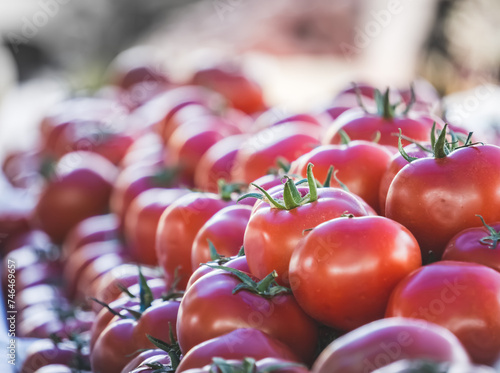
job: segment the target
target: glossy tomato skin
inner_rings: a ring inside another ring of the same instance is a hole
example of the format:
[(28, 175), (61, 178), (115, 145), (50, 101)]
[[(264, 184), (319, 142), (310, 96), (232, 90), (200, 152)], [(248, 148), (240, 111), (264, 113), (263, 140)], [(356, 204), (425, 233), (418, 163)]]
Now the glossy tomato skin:
[(316, 323), (303, 312), (291, 294), (282, 294), (269, 299), (245, 290), (232, 294), (233, 289), (242, 282), (235, 276), (226, 272), (215, 271), (204, 276), (197, 281), (186, 291), (180, 306), (177, 327), (178, 339), (181, 350), (185, 353), (198, 344), (236, 329), (254, 327), (285, 343), (303, 362), (310, 362), (313, 357), (317, 340), (318, 332)]
[(133, 261), (138, 263), (152, 266), (157, 265), (158, 261), (155, 249), (157, 228), (161, 215), (165, 209), (179, 198), (190, 191), (186, 189), (174, 188), (170, 189), (160, 188), (154, 188), (145, 191), (138, 195), (131, 203), (126, 213), (124, 228), (124, 234), (128, 245), (128, 251)]
[(291, 287), (297, 301), (310, 316), (324, 324), (334, 328), (346, 331), (352, 330), (367, 323), (383, 317), (391, 292), (398, 283), (410, 273), (421, 266), (420, 250), (415, 239), (407, 229), (400, 224), (384, 217), (371, 216), (355, 218), (343, 217), (331, 220), (317, 226), (309, 233), (293, 253), (290, 262), (290, 279)]
[(263, 332), (257, 329), (251, 328), (238, 328), (226, 334), (210, 339), (195, 346), (185, 354), (177, 370), (178, 373), (182, 372), (195, 368), (201, 368), (206, 365), (211, 363), (214, 356), (219, 356), (225, 359), (239, 359), (247, 357), (251, 357), (257, 359), (261, 359), (269, 357), (278, 358), (282, 358), (290, 361), (299, 362), (298, 358), (285, 344)]
[(42, 193), (34, 212), (34, 223), (48, 234), (55, 243), (62, 243), (70, 230), (81, 221), (89, 217), (105, 213), (111, 192), (112, 185), (117, 175), (117, 170), (109, 161), (94, 153), (81, 151), (69, 153), (58, 161), (57, 169), (58, 171), (56, 179), (49, 184)]
[[(314, 166), (314, 173), (316, 178), (322, 182), (326, 180), (329, 167), (333, 164), (334, 170), (338, 171), (337, 176), (340, 181), (346, 185), (349, 191), (359, 196), (364, 200), (376, 211), (380, 214), (379, 197), (379, 188), (382, 177), (386, 170), (392, 155), (390, 151), (383, 146), (370, 142), (358, 140), (360, 141), (353, 141), (346, 145), (325, 145), (316, 147), (315, 149), (305, 154), (292, 163), (290, 173), (300, 175), (303, 177), (307, 177), (307, 166), (310, 161)], [(332, 177), (331, 180), (331, 186), (340, 187), (339, 183)]]
[(179, 289), (185, 289), (190, 276), (192, 272), (191, 255), (193, 242), (198, 232), (208, 219), (221, 209), (232, 204), (232, 201), (224, 201), (217, 195), (209, 193), (199, 193), (193, 192), (182, 197), (168, 207), (163, 213), (158, 224), (156, 236), (156, 252), (159, 264), (164, 270), (167, 287), (171, 286), (174, 280), (176, 274), (181, 277), (178, 285)]
[[(484, 243), (480, 241), (491, 236), (491, 234), (485, 226), (466, 229), (456, 234), (448, 243), (444, 251), (442, 258), (444, 260), (478, 263), (489, 267), (500, 272), (500, 247), (488, 239)], [(487, 224), (496, 231), (500, 230), (500, 223)]]
[[(251, 272), (258, 278), (263, 278), (275, 269), (279, 276), (277, 280), (283, 284), (288, 283), (288, 274), (290, 257), (297, 246), (304, 236), (304, 230), (312, 228), (328, 220), (339, 217), (346, 212), (358, 216), (365, 216), (371, 213), (354, 195), (337, 188), (318, 188), (318, 200), (290, 210), (281, 210), (259, 201), (255, 206), (247, 226), (244, 237), (244, 243), (245, 251)], [(306, 187), (299, 186), (298, 190), (303, 196), (310, 190)], [(273, 197), (281, 197), (283, 190), (279, 185), (276, 190), (281, 190), (272, 194)]]
[[(376, 114), (371, 114), (365, 113), (361, 108), (353, 108), (345, 112), (339, 116), (328, 130), (323, 140), (323, 144), (337, 144), (341, 143), (341, 138), (338, 132), (342, 128), (352, 140), (360, 140), (373, 141), (378, 131), (380, 134), (379, 144), (397, 147), (398, 141), (397, 135), (400, 127), (402, 131), (402, 134), (416, 141), (430, 141), (430, 134), (434, 121), (439, 129), (444, 125), (441, 119), (426, 115), (421, 115), (418, 113), (411, 113), (407, 116), (395, 117), (390, 120)], [(408, 141), (402, 140), (403, 145), (411, 144)]]
[(228, 257), (237, 255), (243, 244), (243, 239), (244, 235), (252, 209), (249, 205), (235, 205), (226, 207), (216, 213), (201, 227), (196, 236), (193, 243), (191, 256), (192, 268), (193, 272), (199, 267), (201, 263), (206, 263), (211, 260), (210, 253), (209, 241), (213, 244), (219, 254)]
[(444, 328), (429, 322), (405, 318), (389, 318), (372, 322), (338, 338), (323, 350), (315, 362), (312, 369), (312, 373), (348, 373), (371, 372), (394, 361), (405, 359), (427, 359), (442, 362), (454, 362), (467, 365), (470, 361), (466, 351), (455, 336)]
[(431, 250), (436, 259), (440, 258), (449, 240), (463, 229), (482, 225), (480, 221), (475, 215), (482, 215), (486, 222), (500, 220), (500, 210), (496, 208), (500, 203), (500, 195), (498, 191), (500, 184), (500, 148), (492, 145), (464, 147), (455, 151), (443, 158), (427, 158), (419, 159), (401, 169), (391, 183), (386, 199), (386, 216), (401, 223), (411, 231), (418, 241), (422, 251), (424, 262), (429, 258)]
[[(244, 255), (240, 257), (232, 257), (233, 259), (222, 265), (229, 267), (237, 269), (246, 273), (250, 273), (247, 261)], [(186, 291), (195, 282), (200, 278), (205, 275), (215, 270), (208, 266), (199, 266), (193, 273), (190, 278), (186, 287)], [(211, 264), (217, 265), (217, 262), (208, 262)]]
[(254, 134), (242, 144), (236, 156), (231, 173), (233, 182), (240, 182), (249, 183), (265, 175), (272, 169), (276, 169), (278, 165), (276, 161), (280, 158), (290, 162), (306, 153), (319, 144), (319, 137), (322, 129), (318, 125), (307, 123), (298, 123), (290, 122), (276, 125), (262, 130)]
[(500, 321), (497, 316), (500, 312), (500, 300), (498, 296), (500, 289), (500, 274), (491, 268), (478, 264), (448, 261), (441, 261), (422, 267), (400, 282), (391, 295), (386, 313), (388, 317), (398, 316), (424, 319), (442, 326), (454, 333), (462, 343), (475, 363), (486, 364), (493, 364), (500, 353)]

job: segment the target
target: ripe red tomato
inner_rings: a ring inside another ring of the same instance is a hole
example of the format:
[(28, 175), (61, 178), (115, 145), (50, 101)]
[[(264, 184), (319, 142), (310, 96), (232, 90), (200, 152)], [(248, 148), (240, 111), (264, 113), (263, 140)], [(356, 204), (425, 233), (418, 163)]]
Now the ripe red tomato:
[[(386, 170), (392, 155), (391, 152), (382, 146), (371, 142), (363, 141), (352, 141), (345, 145), (327, 145), (319, 146), (295, 160), (292, 164), (289, 173), (307, 177), (307, 167), (308, 163), (313, 163), (315, 167), (314, 169), (315, 177), (323, 182), (327, 176), (329, 168), (333, 165), (334, 169), (338, 171), (337, 177), (342, 183), (346, 185), (349, 191), (359, 196), (371, 206), (375, 211), (380, 212), (379, 201), (379, 187), (382, 177)], [(332, 175), (330, 182), (332, 186), (341, 187)]]
[(127, 211), (123, 231), (127, 244), (127, 250), (134, 262), (147, 265), (157, 265), (158, 261), (155, 250), (156, 238), (156, 233), (159, 221), (162, 214), (165, 209), (179, 198), (190, 191), (186, 189), (176, 189), (153, 188), (140, 193), (131, 203)]
[(401, 223), (411, 231), (419, 243), (425, 263), (431, 257), (440, 258), (449, 240), (456, 234), (464, 229), (482, 225), (475, 215), (480, 213), (486, 221), (500, 221), (500, 210), (496, 208), (500, 203), (500, 175), (497, 171), (500, 167), (500, 147), (489, 145), (476, 145), (457, 149), (448, 154), (444, 153), (437, 156), (418, 159), (401, 169), (394, 178), (389, 188), (386, 203), (386, 216)]
[(346, 331), (352, 330), (367, 323), (383, 317), (391, 292), (398, 283), (410, 273), (421, 266), (420, 250), (415, 239), (409, 231), (399, 223), (383, 217), (375, 216), (365, 217), (343, 217), (330, 220), (315, 227), (298, 246), (290, 257), (290, 281), (292, 290), (300, 306), (313, 318), (331, 327)]
[(464, 348), (455, 336), (444, 328), (429, 322), (405, 318), (389, 318), (372, 322), (361, 327), (338, 338), (323, 350), (315, 362), (312, 369), (312, 373), (348, 373), (371, 372), (392, 362), (404, 359), (426, 359), (441, 362), (450, 362), (465, 365), (470, 361)]
[(285, 343), (303, 362), (311, 362), (314, 354), (317, 340), (318, 332), (316, 323), (304, 313), (290, 293), (284, 293), (273, 296), (264, 296), (245, 289), (232, 293), (234, 289), (243, 282), (233, 274), (223, 271), (214, 271), (197, 280), (186, 292), (181, 302), (177, 325), (178, 341), (182, 352), (185, 353), (198, 344), (210, 339), (224, 334), (239, 328), (256, 328)]
[(218, 356), (227, 359), (239, 359), (249, 357), (257, 359), (261, 359), (269, 357), (280, 358), (296, 362), (300, 360), (297, 357), (290, 349), (287, 345), (257, 329), (251, 328), (239, 328), (227, 333), (208, 340), (195, 346), (186, 353), (179, 364), (177, 371), (179, 373), (195, 368), (200, 368), (211, 363), (213, 357)]
[(227, 206), (214, 214), (201, 228), (198, 232), (194, 240), (192, 248), (191, 257), (192, 268), (193, 272), (199, 267), (201, 263), (206, 263), (211, 260), (209, 240), (215, 248), (218, 254), (228, 257), (237, 255), (243, 244), (243, 239), (244, 235), (252, 209), (250, 206), (243, 205)]
[[(209, 261), (208, 264), (215, 265), (221, 265), (226, 266), (237, 269), (246, 273), (250, 273), (245, 255), (241, 256), (236, 256), (225, 258), (228, 261), (218, 259), (214, 261)], [(186, 287), (186, 291), (195, 282), (200, 278), (205, 275), (215, 270), (208, 266), (199, 266), (193, 273), (190, 277), (189, 281)]]
[[(308, 200), (295, 208), (281, 209), (263, 201), (259, 201), (255, 206), (247, 226), (244, 237), (244, 243), (245, 251), (251, 273), (259, 278), (263, 278), (269, 273), (276, 270), (279, 276), (277, 281), (282, 284), (287, 284), (290, 258), (295, 249), (304, 236), (304, 230), (310, 229), (328, 220), (338, 217), (347, 212), (356, 216), (362, 216), (370, 214), (357, 197), (350, 193), (338, 188), (317, 188), (317, 200), (312, 201)], [(284, 187), (278, 186), (279, 190), (270, 194), (273, 198), (281, 200), (284, 194)], [(302, 197), (311, 192), (309, 187), (298, 186), (297, 188)]]
[(60, 159), (56, 167), (57, 174), (50, 184), (46, 186), (40, 197), (34, 212), (34, 223), (48, 234), (55, 243), (62, 243), (70, 230), (80, 222), (89, 217), (105, 213), (108, 203), (113, 183), (117, 175), (117, 170), (110, 162), (95, 153), (81, 151), (69, 153)]
[(167, 287), (170, 287), (174, 282), (176, 276), (179, 278), (178, 289), (181, 290), (185, 288), (192, 272), (191, 255), (193, 243), (197, 233), (210, 217), (223, 208), (232, 204), (232, 201), (226, 201), (222, 199), (218, 195), (210, 193), (200, 193), (194, 192), (183, 196), (167, 208), (163, 213), (158, 224), (158, 228), (156, 236), (156, 252), (159, 264), (164, 270)]
[(396, 316), (416, 318), (427, 320), (442, 326), (454, 333), (465, 347), (474, 363), (492, 365), (500, 354), (500, 300), (498, 296), (500, 292), (500, 273), (490, 268), (479, 264), (449, 261), (442, 261), (419, 268), (397, 285), (392, 294), (386, 312), (386, 316), (391, 317)]

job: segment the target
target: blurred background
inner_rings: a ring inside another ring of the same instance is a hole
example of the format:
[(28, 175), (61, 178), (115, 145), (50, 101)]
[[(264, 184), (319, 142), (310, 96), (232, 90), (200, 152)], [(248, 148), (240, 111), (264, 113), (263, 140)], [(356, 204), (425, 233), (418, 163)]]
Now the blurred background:
[[(158, 68), (165, 69), (174, 81), (181, 82), (198, 68), (222, 60), (236, 61), (264, 87), (267, 103), (288, 107), (292, 111), (311, 110), (332, 98), (335, 93), (352, 81), (362, 81), (381, 87), (392, 86), (403, 87), (419, 76), (431, 81), (441, 95), (453, 97), (448, 104), (451, 111), (456, 100), (467, 99), (476, 87), (486, 87), (484, 97), (471, 111), (485, 113), (491, 121), (491, 111), (497, 112), (498, 93), (496, 89), (500, 71), (500, 2), (495, 0), (312, 0), (307, 2), (299, 0), (252, 1), (238, 0), (150, 0), (141, 2), (129, 0), (18, 0), (0, 3), (0, 145), (4, 149), (14, 142), (29, 144), (31, 126), (51, 104), (66, 96), (91, 92), (105, 80), (107, 66), (119, 52), (132, 46), (146, 44), (155, 47), (158, 53)], [(469, 111), (457, 119), (465, 121), (472, 117)]]

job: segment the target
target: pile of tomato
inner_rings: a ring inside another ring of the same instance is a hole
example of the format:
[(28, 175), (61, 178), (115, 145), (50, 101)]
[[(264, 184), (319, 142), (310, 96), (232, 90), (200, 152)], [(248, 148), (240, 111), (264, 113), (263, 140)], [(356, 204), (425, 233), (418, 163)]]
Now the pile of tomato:
[(33, 149), (11, 151), (3, 161), (0, 206), (0, 242), (5, 306), (17, 312), (11, 340), (31, 340), (30, 347), (16, 363), (20, 373), (237, 372), (317, 373), (348, 372), (494, 372), (500, 356), (500, 148), (439, 116), (440, 98), (430, 84), (417, 80), (410, 88), (381, 91), (367, 84), (353, 84), (332, 98), (329, 106), (309, 113), (287, 113), (266, 105), (261, 87), (234, 66), (222, 65), (200, 70), (182, 84), (129, 53), (118, 57), (110, 68), (109, 82), (92, 96), (70, 98), (53, 107), (40, 122), (38, 146)]

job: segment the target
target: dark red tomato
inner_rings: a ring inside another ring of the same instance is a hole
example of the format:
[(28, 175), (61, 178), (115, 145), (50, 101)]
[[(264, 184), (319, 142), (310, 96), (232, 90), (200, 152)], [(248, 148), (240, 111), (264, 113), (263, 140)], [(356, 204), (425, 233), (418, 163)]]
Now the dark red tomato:
[(170, 330), (169, 325), (175, 326), (179, 306), (179, 302), (173, 301), (160, 301), (155, 303), (144, 311), (138, 320), (131, 318), (122, 319), (115, 316), (99, 336), (95, 343), (90, 359), (93, 372), (119, 372), (139, 353), (141, 349), (151, 349), (155, 346), (147, 339), (146, 333), (169, 344), (174, 343), (170, 339), (170, 332), (173, 332), (174, 338), (176, 338), (176, 331), (174, 327)]
[(195, 368), (200, 368), (211, 363), (214, 356), (218, 356), (227, 359), (241, 359), (246, 357), (250, 357), (256, 359), (262, 359), (270, 357), (275, 358), (280, 358), (295, 362), (299, 361), (296, 355), (285, 344), (263, 332), (257, 329), (251, 328), (239, 328), (228, 333), (208, 340), (195, 346), (186, 353), (185, 353), (176, 372), (180, 373)]
[(130, 205), (137, 196), (148, 189), (159, 188), (169, 188), (178, 186), (177, 176), (173, 170), (169, 170), (168, 166), (158, 165), (150, 165), (136, 164), (122, 170), (116, 181), (111, 195), (110, 204), (110, 210), (119, 217), (121, 225), (123, 226)]
[(179, 278), (178, 286), (180, 291), (185, 288), (192, 272), (191, 255), (193, 243), (197, 233), (210, 217), (223, 208), (232, 204), (232, 201), (224, 201), (218, 195), (209, 193), (198, 193), (195, 192), (185, 195), (169, 206), (163, 213), (158, 224), (158, 228), (156, 236), (156, 252), (159, 264), (164, 270), (167, 287), (172, 285), (177, 275)]
[[(8, 234), (0, 228), (0, 234), (3, 234), (4, 238), (0, 243), (0, 249), (4, 258), (9, 253), (18, 248), (25, 246), (30, 246), (36, 248), (50, 248), (52, 244), (48, 235), (44, 231), (29, 228), (29, 231), (23, 228), (15, 233)], [(22, 225), (28, 224), (28, 217), (24, 216)], [(3, 226), (2, 218), (0, 218), (0, 226)], [(7, 223), (11, 219), (7, 216)], [(52, 252), (52, 249), (47, 251)]]
[(198, 279), (186, 292), (181, 302), (177, 325), (178, 341), (182, 352), (186, 353), (196, 345), (239, 328), (256, 328), (283, 342), (304, 362), (311, 362), (314, 354), (318, 335), (317, 324), (304, 313), (290, 293), (279, 294), (273, 297), (265, 297), (247, 290), (241, 290), (233, 294), (233, 289), (242, 284), (241, 280), (234, 275), (221, 271), (215, 271)]
[[(136, 264), (122, 264), (107, 272), (91, 284), (91, 288), (87, 290), (87, 295), (95, 298), (107, 303), (111, 302), (123, 295), (122, 288), (127, 288), (138, 283), (139, 282), (138, 267)], [(155, 267), (149, 266), (141, 266), (141, 272), (146, 280), (159, 279), (161, 275), (159, 271), (157, 271)], [(96, 312), (102, 308), (94, 302), (94, 309)]]
[(249, 358), (235, 360), (235, 359), (228, 360), (219, 358), (214, 358), (212, 363), (200, 368), (195, 368), (184, 371), (187, 373), (222, 373), (227, 371), (234, 372), (268, 373), (272, 372), (281, 373), (308, 373), (309, 371), (304, 365), (278, 358), (267, 358), (257, 361), (255, 359)]
[[(317, 193), (318, 197), (316, 201), (304, 204), (291, 210), (277, 208), (267, 203), (258, 201), (255, 206), (247, 226), (244, 237), (245, 252), (251, 272), (258, 278), (263, 278), (275, 269), (279, 276), (277, 280), (283, 284), (287, 284), (290, 258), (293, 252), (304, 236), (304, 230), (310, 229), (328, 220), (338, 217), (347, 212), (356, 216), (363, 216), (371, 214), (354, 195), (339, 188), (318, 188)], [(281, 199), (283, 195), (283, 187), (276, 187), (281, 190), (272, 194), (273, 197)], [(310, 191), (307, 187), (299, 186), (298, 190), (303, 197)]]
[[(379, 187), (382, 177), (386, 170), (391, 158), (391, 153), (383, 146), (371, 142), (363, 141), (353, 141), (345, 145), (325, 145), (317, 147), (313, 150), (303, 155), (293, 162), (290, 169), (290, 173), (299, 175), (303, 177), (307, 177), (307, 167), (308, 163), (313, 163), (315, 176), (318, 180), (325, 181), (328, 173), (328, 169), (333, 165), (334, 169), (338, 171), (337, 177), (342, 183), (346, 185), (349, 191), (359, 196), (371, 206), (376, 211), (380, 213), (379, 198)], [(332, 186), (340, 187), (339, 183), (334, 179), (333, 174), (330, 181)]]
[(292, 290), (298, 303), (310, 316), (324, 324), (334, 328), (346, 331), (352, 330), (367, 323), (383, 317), (391, 292), (398, 283), (410, 273), (421, 266), (421, 256), (417, 242), (410, 232), (400, 224), (387, 218), (376, 216), (354, 218), (347, 217), (330, 220), (315, 227), (298, 246), (291, 256), (290, 265), (290, 281)]
[[(401, 223), (411, 231), (419, 243), (425, 263), (431, 255), (439, 259), (450, 239), (456, 234), (464, 229), (482, 225), (476, 214), (482, 215), (486, 221), (500, 221), (500, 210), (496, 208), (500, 203), (500, 173), (497, 172), (500, 167), (500, 147), (489, 145), (460, 148), (441, 158), (431, 157), (415, 160), (399, 171), (390, 185), (386, 202), (386, 216)], [(433, 255), (428, 254), (432, 251)]]
[(234, 107), (248, 114), (256, 113), (265, 109), (265, 104), (263, 100), (263, 93), (261, 87), (255, 82), (251, 80), (241, 72), (238, 68), (221, 66), (196, 71), (190, 83), (203, 86), (222, 94), (230, 103)]
[(62, 243), (70, 230), (80, 222), (89, 217), (105, 213), (107, 208), (113, 184), (117, 175), (117, 170), (111, 163), (104, 158), (94, 153), (81, 151), (69, 153), (59, 160), (57, 167), (57, 175), (42, 193), (34, 212), (34, 223), (48, 234), (55, 243)]
[(104, 215), (96, 215), (83, 220), (70, 230), (62, 246), (62, 255), (63, 259), (67, 259), (78, 251), (82, 247), (90, 243), (108, 241), (114, 240), (118, 239), (119, 233), (119, 222), (117, 216), (113, 214), (108, 214)]
[(158, 223), (163, 212), (167, 207), (181, 197), (190, 191), (186, 189), (174, 189), (154, 188), (145, 191), (138, 195), (131, 203), (127, 211), (123, 231), (127, 244), (128, 252), (134, 262), (153, 266), (157, 265), (158, 261), (155, 250), (156, 234)]
[(234, 165), (231, 172), (232, 176), (232, 181), (239, 182), (249, 183), (267, 174), (269, 170), (277, 168), (277, 160), (281, 158), (289, 162), (293, 161), (301, 155), (306, 153), (319, 144), (319, 136), (322, 129), (317, 124), (291, 123), (284, 123), (267, 128), (254, 134), (246, 141), (241, 146), (236, 156)]
[[(240, 257), (232, 257), (227, 259), (231, 259), (222, 265), (228, 267), (237, 269), (246, 273), (250, 272), (247, 261), (244, 255)], [(186, 287), (186, 290), (196, 281), (203, 276), (215, 270), (208, 266), (199, 266), (193, 273), (190, 278)], [(209, 264), (216, 265), (221, 264), (217, 262), (209, 262)]]
[(144, 165), (161, 165), (165, 156), (165, 152), (164, 145), (160, 137), (156, 133), (149, 131), (135, 139), (134, 141), (128, 149), (120, 164), (121, 169), (125, 169), (131, 166), (139, 164)]
[(209, 240), (213, 244), (219, 254), (227, 257), (234, 256), (239, 252), (243, 243), (243, 239), (244, 235), (252, 209), (250, 206), (243, 205), (227, 206), (216, 213), (201, 227), (196, 236), (193, 243), (191, 257), (192, 268), (193, 272), (199, 267), (201, 263), (206, 263), (211, 260)]
[(205, 117), (214, 115), (213, 111), (207, 106), (201, 103), (189, 103), (179, 108), (169, 117), (168, 122), (165, 123), (160, 134), (164, 144), (168, 143), (169, 139), (178, 127), (187, 122)]
[[(148, 357), (149, 358), (144, 359), (142, 363), (141, 363), (132, 370), (125, 370), (125, 367), (122, 371), (122, 373), (143, 373), (147, 372), (156, 373), (158, 372), (157, 364), (167, 367), (166, 369), (170, 369), (171, 365), (171, 360), (168, 354), (163, 351), (163, 353), (156, 352), (156, 355)], [(157, 349), (153, 351), (158, 351)]]
[(237, 152), (243, 143), (248, 137), (248, 135), (234, 135), (225, 138), (217, 142), (208, 149), (203, 155), (196, 166), (194, 174), (194, 185), (200, 190), (214, 193), (218, 193), (218, 181), (221, 179), (227, 182), (231, 181), (231, 172)]
[(168, 141), (167, 146), (169, 150), (169, 158), (173, 163), (178, 165), (181, 173), (187, 181), (189, 185), (194, 185), (194, 176), (195, 170), (203, 155), (209, 148), (224, 138), (233, 135), (242, 133), (239, 128), (230, 122), (222, 118), (214, 116), (206, 116), (191, 120), (180, 125), (172, 134)]
[(444, 328), (429, 322), (404, 318), (389, 318), (372, 322), (338, 338), (323, 350), (315, 362), (312, 369), (312, 373), (348, 373), (371, 372), (392, 362), (404, 359), (427, 359), (439, 362), (451, 362), (465, 365), (469, 363), (468, 355), (464, 348), (454, 335)]
[[(154, 357), (160, 359), (158, 358), (163, 358), (166, 354), (166, 352), (160, 349), (149, 349), (142, 352), (133, 359), (122, 369), (122, 373), (138, 372), (147, 371), (148, 367), (144, 365), (146, 361), (150, 362), (150, 358)], [(135, 371), (135, 369), (141, 367), (143, 369)]]
[(490, 267), (500, 272), (500, 252), (498, 247), (500, 224), (499, 222), (489, 225), (484, 222), (484, 226), (466, 229), (456, 234), (448, 243), (444, 251), (442, 258), (444, 260), (448, 260), (477, 263)]
[(462, 343), (474, 362), (489, 365), (493, 364), (500, 354), (500, 300), (498, 296), (500, 292), (500, 273), (490, 268), (478, 264), (448, 261), (442, 261), (425, 266), (414, 272), (398, 284), (391, 296), (387, 309), (386, 317), (398, 316), (424, 319), (442, 326), (454, 333)]
[[(32, 344), (31, 344), (26, 352), (26, 356), (20, 368), (20, 373), (33, 373), (42, 367), (52, 364), (56, 364), (71, 365), (78, 353), (76, 347), (71, 343), (60, 343), (56, 345), (52, 340), (48, 339), (35, 340)], [(88, 356), (84, 353), (82, 357), (88, 361)]]
[(117, 254), (124, 253), (123, 245), (118, 240), (109, 240), (111, 241), (92, 242), (83, 246), (69, 256), (65, 263), (62, 274), (65, 281), (65, 287), (67, 296), (72, 300), (76, 295), (78, 284), (85, 269), (88, 266), (103, 255), (111, 253), (115, 253)]
[[(443, 126), (443, 121), (425, 114), (411, 112), (407, 115), (381, 114), (370, 114), (358, 108), (353, 108), (340, 115), (329, 128), (323, 140), (323, 144), (337, 144), (341, 143), (341, 137), (338, 130), (344, 130), (352, 140), (363, 140), (372, 141), (380, 132), (379, 144), (397, 147), (398, 141), (397, 135), (400, 128), (402, 130), (402, 134), (414, 140), (424, 142), (430, 140), (430, 133), (433, 124), (436, 120), (438, 129)], [(404, 139), (402, 142), (404, 146), (410, 143)]]
[[(393, 155), (386, 170), (382, 176), (380, 183), (379, 196), (379, 201), (380, 211), (381, 215), (385, 215), (385, 207), (388, 190), (391, 183), (394, 178), (399, 171), (405, 166), (409, 163), (399, 152)], [(415, 144), (411, 144), (404, 147), (405, 152), (412, 157), (420, 158), (427, 157), (431, 155), (431, 153), (425, 151)]]
[(431, 361), (422, 359), (414, 360), (405, 359), (397, 361), (374, 371), (374, 373), (409, 373), (432, 372), (442, 372), (451, 373), (455, 372), (468, 373), (495, 373), (496, 369), (482, 365), (477, 365), (458, 363), (441, 362), (441, 363)]

